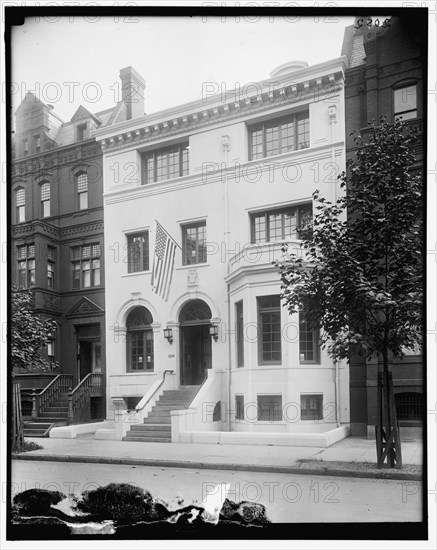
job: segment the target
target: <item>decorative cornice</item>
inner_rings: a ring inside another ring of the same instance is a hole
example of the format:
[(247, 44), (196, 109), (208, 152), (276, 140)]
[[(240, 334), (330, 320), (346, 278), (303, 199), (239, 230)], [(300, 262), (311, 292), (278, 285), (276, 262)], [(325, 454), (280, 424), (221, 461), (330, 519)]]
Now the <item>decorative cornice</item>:
[(84, 233), (87, 233), (100, 230), (103, 231), (103, 222), (98, 222), (98, 223), (82, 225), (80, 226), (65, 228), (60, 231), (60, 237), (63, 238)]
[[(298, 83), (291, 84), (280, 89), (258, 92), (246, 98), (231, 101), (208, 108), (199, 108), (198, 112), (182, 113), (176, 117), (174, 113), (168, 120), (152, 121), (148, 124), (137, 128), (114, 129), (114, 135), (105, 136), (102, 129), (101, 138), (97, 132), (96, 137), (102, 148), (103, 152), (124, 149), (133, 145), (137, 147), (189, 132), (193, 132), (215, 124), (223, 124), (235, 119), (251, 116), (282, 106), (283, 110), (306, 101), (311, 98), (332, 94), (343, 89), (343, 73), (339, 71), (331, 74), (320, 76)], [(133, 119), (132, 123), (140, 123)]]

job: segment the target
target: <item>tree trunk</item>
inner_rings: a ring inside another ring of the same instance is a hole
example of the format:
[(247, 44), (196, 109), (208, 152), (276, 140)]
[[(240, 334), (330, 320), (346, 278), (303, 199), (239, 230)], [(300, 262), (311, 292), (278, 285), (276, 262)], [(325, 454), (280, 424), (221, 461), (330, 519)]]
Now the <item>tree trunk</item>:
[(402, 467), (401, 447), (393, 390), (393, 384), (392, 373), (389, 367), (389, 359), (388, 348), (386, 347), (383, 353), (383, 372), (378, 374), (377, 401), (377, 425), (375, 431), (378, 467), (382, 467), (387, 458), (387, 467)]
[(20, 383), (13, 383), (13, 399), (12, 422), (12, 451), (21, 451), (24, 443), (23, 428), (23, 424), (21, 410), (21, 404)]

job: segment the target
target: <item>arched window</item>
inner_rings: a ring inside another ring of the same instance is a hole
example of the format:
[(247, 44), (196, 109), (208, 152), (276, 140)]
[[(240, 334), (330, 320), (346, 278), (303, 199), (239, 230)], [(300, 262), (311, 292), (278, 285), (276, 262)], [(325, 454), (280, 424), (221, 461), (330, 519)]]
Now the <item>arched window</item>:
[(23, 188), (19, 188), (16, 192), (16, 223), (21, 223), (25, 221), (25, 189)]
[(129, 314), (126, 322), (127, 334), (127, 372), (150, 371), (154, 371), (154, 366), (153, 335), (153, 330), (151, 326), (153, 319), (149, 310), (140, 306), (133, 309)]
[(40, 185), (41, 202), (41, 217), (49, 217), (50, 215), (50, 195), (51, 191), (49, 182), (45, 182)]

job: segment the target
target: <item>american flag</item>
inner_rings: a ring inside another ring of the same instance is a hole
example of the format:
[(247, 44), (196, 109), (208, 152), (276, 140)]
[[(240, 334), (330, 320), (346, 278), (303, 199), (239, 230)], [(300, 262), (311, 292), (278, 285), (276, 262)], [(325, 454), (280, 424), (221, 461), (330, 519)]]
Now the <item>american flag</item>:
[(160, 224), (156, 220), (156, 234), (154, 260), (151, 283), (154, 292), (159, 295), (165, 300), (168, 299), (174, 264), (175, 255), (177, 244), (170, 236)]

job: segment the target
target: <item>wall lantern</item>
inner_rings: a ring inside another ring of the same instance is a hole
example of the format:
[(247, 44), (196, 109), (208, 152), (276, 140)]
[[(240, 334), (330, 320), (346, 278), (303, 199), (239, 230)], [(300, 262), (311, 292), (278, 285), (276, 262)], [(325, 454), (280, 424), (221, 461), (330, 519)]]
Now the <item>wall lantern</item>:
[(211, 335), (216, 342), (218, 339), (218, 325), (216, 324), (212, 324), (209, 327), (209, 329), (210, 337)]
[(167, 327), (167, 328), (164, 329), (164, 338), (166, 338), (171, 345), (173, 342), (173, 336), (172, 329)]

